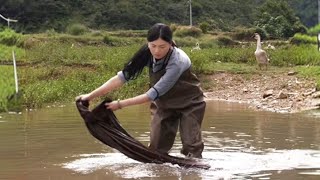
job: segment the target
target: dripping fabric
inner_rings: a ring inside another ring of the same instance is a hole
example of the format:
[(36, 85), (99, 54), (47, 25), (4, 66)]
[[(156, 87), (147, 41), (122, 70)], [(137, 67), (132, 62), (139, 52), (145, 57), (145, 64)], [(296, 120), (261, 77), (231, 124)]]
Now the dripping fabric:
[(88, 130), (92, 136), (99, 140), (103, 143), (119, 151), (128, 157), (143, 163), (154, 163), (158, 164), (165, 163), (177, 164), (181, 167), (189, 168), (193, 167), (195, 168), (208, 169), (211, 167), (197, 159), (190, 159), (163, 154), (151, 150), (147, 147), (135, 139), (123, 129), (119, 122), (117, 118), (111, 110), (106, 109), (104, 103), (112, 101), (109, 99), (102, 102), (91, 110), (89, 110), (89, 105), (88, 101), (76, 100), (76, 106), (80, 114), (83, 119)]

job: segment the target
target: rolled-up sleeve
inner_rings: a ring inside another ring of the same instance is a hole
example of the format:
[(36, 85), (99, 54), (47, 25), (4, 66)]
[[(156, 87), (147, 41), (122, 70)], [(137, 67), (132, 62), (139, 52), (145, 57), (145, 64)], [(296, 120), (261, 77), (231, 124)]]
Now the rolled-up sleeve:
[(123, 83), (126, 83), (127, 81), (124, 76), (123, 71), (119, 71), (117, 74), (120, 79)]
[(153, 87), (149, 89), (146, 93), (150, 100), (155, 100), (159, 95), (158, 91), (154, 88)]

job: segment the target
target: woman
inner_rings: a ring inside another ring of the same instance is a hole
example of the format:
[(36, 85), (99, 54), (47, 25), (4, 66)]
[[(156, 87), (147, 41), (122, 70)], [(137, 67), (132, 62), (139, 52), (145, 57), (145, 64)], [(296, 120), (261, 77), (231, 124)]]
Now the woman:
[(201, 134), (201, 127), (206, 105), (200, 85), (199, 81), (195, 75), (191, 71), (191, 62), (188, 56), (180, 49), (176, 47), (172, 39), (172, 32), (168, 26), (164, 24), (158, 23), (151, 27), (147, 36), (148, 43), (140, 48), (123, 69), (101, 86), (90, 93), (76, 97), (89, 101), (99, 96), (105, 95), (115, 89), (120, 87), (128, 81), (135, 79), (142, 71), (145, 66), (149, 67), (149, 72), (151, 88), (145, 93), (132, 98), (114, 101), (106, 104), (106, 108), (110, 109), (114, 111), (128, 106), (151, 102), (151, 107), (152, 116), (150, 142), (149, 148), (162, 153), (168, 153), (173, 145), (178, 128), (179, 127), (180, 134), (183, 147), (181, 153), (189, 157), (201, 158), (204, 146)]

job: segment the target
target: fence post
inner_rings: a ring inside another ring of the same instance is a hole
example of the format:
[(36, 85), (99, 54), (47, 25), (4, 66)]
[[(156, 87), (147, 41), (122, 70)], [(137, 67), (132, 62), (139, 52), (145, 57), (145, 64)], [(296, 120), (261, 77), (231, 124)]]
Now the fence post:
[(318, 33), (317, 39), (318, 47), (318, 51), (320, 51), (320, 33)]
[(15, 53), (13, 49), (12, 51), (13, 63), (14, 69), (14, 73), (15, 83), (16, 95), (18, 92), (18, 78), (17, 73), (16, 62)]

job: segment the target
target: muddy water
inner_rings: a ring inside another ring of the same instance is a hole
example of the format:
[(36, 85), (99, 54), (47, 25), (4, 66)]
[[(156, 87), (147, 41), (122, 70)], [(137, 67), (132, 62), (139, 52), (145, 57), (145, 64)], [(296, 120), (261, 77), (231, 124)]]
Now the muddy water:
[[(211, 165), (210, 170), (184, 169), (168, 164), (159, 165), (153, 164), (143, 164), (127, 158), (121, 154), (95, 140), (87, 131), (83, 122), (73, 104), (57, 107), (47, 107), (37, 110), (25, 111), (20, 114), (0, 114), (0, 179), (16, 180), (20, 179), (35, 180), (41, 179), (60, 180), (97, 180), (113, 179), (117, 180), (128, 179), (178, 180), (183, 179), (189, 180), (220, 179), (320, 179), (320, 111), (314, 111), (302, 114), (279, 114), (267, 112), (255, 112), (240, 104), (212, 101), (208, 101), (206, 114), (203, 126), (203, 136), (205, 143), (204, 160)], [(149, 114), (147, 106), (135, 106), (116, 112), (117, 117), (128, 132), (147, 146), (149, 139)], [(181, 145), (178, 136), (171, 154), (178, 154)]]

